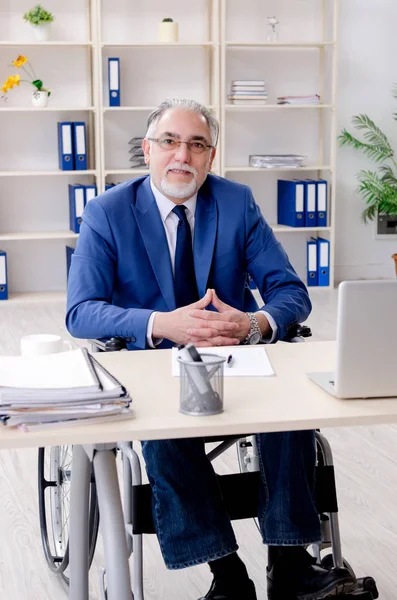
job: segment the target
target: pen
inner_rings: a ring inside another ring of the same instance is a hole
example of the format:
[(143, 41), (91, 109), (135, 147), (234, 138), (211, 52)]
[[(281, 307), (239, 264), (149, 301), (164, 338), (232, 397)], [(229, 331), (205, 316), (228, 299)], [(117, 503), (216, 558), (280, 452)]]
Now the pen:
[(233, 356), (231, 355), (230, 354), (227, 358), (226, 364), (229, 369), (232, 365), (233, 360)]

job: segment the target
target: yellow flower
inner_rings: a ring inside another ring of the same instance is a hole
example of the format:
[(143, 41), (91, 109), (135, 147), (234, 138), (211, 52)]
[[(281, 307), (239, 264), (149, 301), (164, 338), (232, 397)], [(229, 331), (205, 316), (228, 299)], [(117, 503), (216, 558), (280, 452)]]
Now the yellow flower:
[(13, 75), (8, 78), (12, 81), (13, 85), (15, 85), (19, 86), (20, 84), (20, 76), (18, 73), (17, 75)]
[(19, 86), (20, 84), (20, 75), (10, 75), (3, 85), (2, 88), (3, 93), (5, 93), (11, 89), (15, 86)]
[(28, 60), (27, 57), (23, 56), (24, 55), (19, 55), (16, 60), (12, 62), (12, 65), (18, 68), (22, 67), (27, 61)]

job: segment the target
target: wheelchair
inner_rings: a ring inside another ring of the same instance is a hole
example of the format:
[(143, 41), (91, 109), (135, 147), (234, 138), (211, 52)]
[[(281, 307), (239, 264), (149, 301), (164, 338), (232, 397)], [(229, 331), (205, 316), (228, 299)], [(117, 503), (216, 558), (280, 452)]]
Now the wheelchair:
[[(45, 558), (50, 569), (67, 583), (69, 558), (68, 533), (72, 449), (69, 445), (49, 448), (40, 448), (38, 454), (39, 515), (42, 542)], [(123, 487), (123, 509), (128, 551), (132, 566), (132, 586), (133, 600), (144, 600), (143, 577), (143, 534), (155, 534), (151, 505), (151, 489), (149, 484), (142, 484), (142, 473), (139, 457), (131, 441), (117, 444), (117, 452), (121, 456)], [(230, 436), (221, 439), (212, 437), (205, 439), (205, 443), (218, 444), (207, 453), (209, 460), (214, 460), (236, 443), (239, 474), (218, 475), (220, 488), (230, 520), (253, 518), (260, 529), (256, 519), (258, 504), (260, 480), (259, 459), (254, 435), (246, 436)], [(354, 576), (353, 568), (342, 556), (338, 516), (338, 506), (332, 453), (329, 443), (320, 432), (316, 430), (316, 501), (321, 527), (321, 543), (311, 545), (312, 553), (324, 568), (347, 567)], [(89, 516), (89, 564), (91, 567), (97, 540), (100, 519), (94, 475), (92, 471), (90, 483)], [(374, 600), (379, 597), (375, 581), (371, 576), (357, 579), (354, 590), (331, 597), (343, 600)], [(92, 352), (125, 350), (128, 339), (112, 338), (108, 340), (90, 340)], [(287, 341), (299, 342), (312, 335), (309, 327), (296, 324), (291, 331)], [(100, 579), (101, 600), (106, 600), (106, 570), (101, 568)]]

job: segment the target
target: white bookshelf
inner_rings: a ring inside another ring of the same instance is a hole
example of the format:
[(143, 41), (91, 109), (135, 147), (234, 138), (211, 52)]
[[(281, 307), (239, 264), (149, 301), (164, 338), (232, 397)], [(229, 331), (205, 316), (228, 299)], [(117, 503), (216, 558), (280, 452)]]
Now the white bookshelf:
[(259, 111), (270, 110), (274, 111), (297, 110), (314, 110), (335, 108), (330, 104), (320, 104), (322, 103), (314, 105), (308, 104), (292, 105), (267, 104), (260, 106), (245, 106), (241, 105), (225, 104), (225, 109), (231, 111), (245, 111), (243, 112), (252, 111)]
[(79, 112), (88, 111), (95, 111), (96, 107), (90, 106), (67, 107), (63, 106), (59, 107), (54, 106), (40, 107), (35, 108), (26, 106), (11, 106), (9, 107), (0, 107), (0, 114), (4, 112), (33, 112), (37, 113), (44, 112), (66, 112), (81, 111)]
[[(211, 109), (220, 118), (220, 43), (219, 30), (220, 7), (219, 0), (200, 0), (188, 5), (180, 0), (169, 0), (165, 9), (162, 0), (153, 0), (150, 4), (128, 5), (122, 0), (102, 0), (99, 4), (98, 18), (101, 127), (101, 156), (102, 190), (109, 181), (115, 183), (148, 174), (148, 168), (129, 168), (129, 140), (134, 137), (144, 137), (147, 117), (156, 106), (167, 97), (193, 97)], [(107, 70), (109, 57), (118, 57), (120, 62), (121, 107), (109, 107)], [(166, 15), (179, 23), (179, 43), (164, 44), (158, 41), (158, 25)], [(216, 172), (220, 173), (220, 157), (213, 166)]]
[[(220, 137), (221, 159), (221, 175), (250, 186), (263, 214), (282, 243), (299, 275), (306, 281), (306, 241), (311, 237), (321, 236), (330, 240), (330, 287), (334, 286), (335, 206), (336, 72), (338, 0), (308, 0), (304, 2), (281, 0), (277, 2), (250, 0), (221, 0), (220, 32), (221, 52), (221, 133)], [(329, 186), (328, 225), (321, 228), (295, 228), (277, 224), (277, 179), (295, 179), (327, 179)], [(268, 97), (266, 105), (253, 106), (229, 104), (227, 98), (231, 83), (235, 79), (256, 79), (265, 81)], [(249, 166), (249, 154), (292, 153), (306, 155), (305, 167), (297, 169), (257, 169)], [(319, 94), (321, 99), (319, 105), (277, 105), (277, 96)], [(277, 42), (267, 40), (267, 17), (274, 15), (279, 20)]]
[(0, 234), (0, 242), (7, 241), (19, 241), (42, 240), (58, 240), (77, 239), (79, 235), (69, 230), (64, 231), (35, 232), (26, 232), (6, 233)]
[(18, 41), (12, 40), (7, 41), (0, 41), (0, 46), (11, 47), (38, 47), (42, 46), (53, 47), (59, 47), (88, 46), (92, 46), (94, 42), (88, 41), (76, 41), (72, 42), (64, 41), (28, 41), (22, 40)]
[(81, 177), (89, 175), (97, 176), (97, 171), (88, 169), (83, 171), (63, 171), (59, 169), (52, 169), (54, 170), (42, 171), (39, 170), (35, 171), (26, 170), (6, 171), (0, 171), (0, 177), (44, 177), (55, 176), (70, 177), (72, 176), (77, 177)]
[[(68, 183), (101, 184), (98, 66), (97, 0), (69, 0), (64, 6), (55, 0), (46, 0), (45, 8), (55, 14), (55, 20), (51, 26), (51, 41), (35, 41), (30, 26), (23, 21), (22, 15), (32, 7), (27, 0), (0, 0), (0, 73), (1, 83), (10, 74), (18, 71), (7, 66), (20, 54), (27, 55), (37, 75), (52, 92), (46, 108), (33, 108), (31, 104), (32, 86), (23, 85), (9, 92), (7, 103), (0, 102), (0, 129), (2, 133), (0, 144), (0, 248), (7, 252), (10, 299), (20, 298), (25, 293), (27, 297), (50, 298), (53, 293), (64, 293), (66, 288), (66, 266), (65, 245), (74, 246), (78, 235), (69, 230)], [(88, 170), (83, 171), (63, 171), (58, 168), (57, 121), (84, 121), (87, 125)]]
[[(246, 166), (225, 166), (224, 173), (243, 172), (254, 173), (258, 173), (258, 169), (254, 167)], [(293, 171), (297, 173), (308, 171), (332, 171), (331, 167), (326, 165), (316, 165), (314, 164), (301, 167)], [(268, 173), (278, 173), (282, 174), (287, 172), (289, 174), (292, 172), (291, 169), (281, 168), (271, 168)]]
[[(11, 298), (20, 298), (24, 292), (31, 298), (50, 298), (52, 294), (64, 294), (66, 283), (65, 245), (74, 245), (78, 235), (68, 230), (68, 183), (96, 183), (99, 194), (108, 182), (116, 183), (147, 174), (148, 168), (129, 168), (129, 139), (144, 135), (147, 116), (166, 97), (193, 97), (211, 109), (220, 121), (222, 131), (213, 172), (249, 185), (264, 215), (283, 244), (299, 274), (305, 279), (306, 237), (318, 234), (331, 240), (331, 286), (334, 278), (335, 166), (336, 31), (338, 0), (279, 0), (276, 5), (269, 0), (197, 0), (194, 4), (175, 0), (154, 0), (138, 3), (121, 0), (68, 0), (67, 6), (61, 6), (57, 0), (46, 0), (46, 8), (56, 15), (51, 42), (35, 42), (21, 15), (30, 8), (28, 0), (0, 0), (0, 72), (4, 78), (12, 71), (5, 68), (19, 54), (26, 54), (31, 60), (38, 75), (53, 92), (48, 107), (40, 109), (31, 108), (29, 88), (12, 90), (8, 103), (0, 107), (0, 248), (7, 252)], [(326, 178), (330, 184), (329, 224), (324, 228), (292, 228), (277, 224), (276, 178), (300, 178)], [(87, 122), (89, 138), (89, 170), (68, 172), (59, 170), (56, 123), (66, 120)], [(263, 106), (236, 106), (228, 103), (227, 95), (231, 79), (265, 79), (269, 93), (268, 103)], [(265, 152), (293, 152), (307, 155), (306, 165), (299, 170), (259, 169), (248, 166), (248, 156)], [(121, 72), (121, 107), (109, 107), (107, 74), (109, 57), (119, 57)], [(179, 23), (179, 43), (163, 44), (158, 41), (158, 24), (165, 17), (171, 17)], [(276, 105), (277, 95), (320, 93), (321, 105)], [(266, 17), (274, 12), (281, 23), (279, 42), (268, 42), (266, 38)], [(23, 135), (14, 136), (16, 129)]]

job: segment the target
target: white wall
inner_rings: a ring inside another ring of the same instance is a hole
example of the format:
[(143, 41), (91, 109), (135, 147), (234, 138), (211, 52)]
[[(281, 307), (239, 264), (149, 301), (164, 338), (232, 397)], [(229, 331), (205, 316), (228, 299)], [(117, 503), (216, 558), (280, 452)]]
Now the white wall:
[[(392, 113), (397, 111), (397, 100), (392, 99), (391, 92), (393, 83), (397, 83), (397, 37), (396, 33), (397, 17), (397, 0), (340, 0), (338, 78), (337, 110), (338, 132), (344, 127), (352, 129), (350, 122), (351, 116), (361, 113), (367, 113), (388, 136), (397, 154), (397, 122), (392, 119)], [(356, 192), (357, 182), (355, 175), (361, 169), (373, 168), (373, 164), (363, 155), (352, 149), (338, 147), (336, 165), (337, 182), (336, 249), (336, 282), (345, 279), (388, 277), (394, 277), (394, 263), (390, 257), (397, 249), (397, 239), (389, 240), (374, 240), (374, 223), (366, 225), (362, 224), (361, 215), (364, 204)]]

